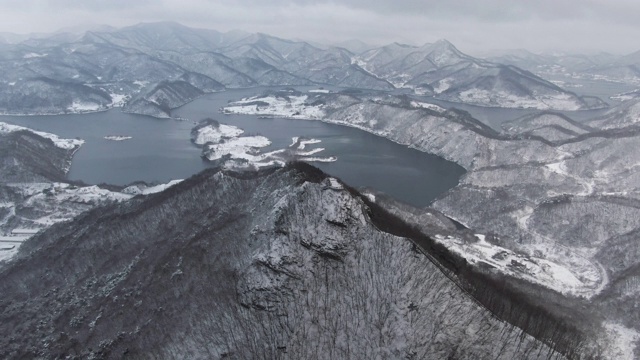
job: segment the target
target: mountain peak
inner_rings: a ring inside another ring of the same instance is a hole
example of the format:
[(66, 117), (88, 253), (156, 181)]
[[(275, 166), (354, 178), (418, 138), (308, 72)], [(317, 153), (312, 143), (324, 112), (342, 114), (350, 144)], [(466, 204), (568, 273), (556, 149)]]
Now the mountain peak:
[(448, 51), (459, 52), (459, 51), (452, 43), (445, 39), (440, 39), (429, 46), (435, 51)]

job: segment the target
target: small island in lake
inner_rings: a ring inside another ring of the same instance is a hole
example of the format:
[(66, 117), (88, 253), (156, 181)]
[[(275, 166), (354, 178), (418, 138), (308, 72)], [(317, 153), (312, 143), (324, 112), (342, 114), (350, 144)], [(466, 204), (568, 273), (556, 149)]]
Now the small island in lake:
[(132, 139), (132, 137), (131, 136), (117, 135), (106, 135), (108, 136), (104, 136), (104, 139), (112, 141), (122, 141)]

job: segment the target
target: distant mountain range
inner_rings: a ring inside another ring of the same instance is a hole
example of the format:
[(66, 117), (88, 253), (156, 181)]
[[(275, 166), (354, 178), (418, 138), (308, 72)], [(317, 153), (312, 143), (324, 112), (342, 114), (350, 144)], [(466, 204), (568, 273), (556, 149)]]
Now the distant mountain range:
[(498, 51), (487, 54), (486, 60), (520, 67), (545, 78), (565, 78), (569, 80), (592, 80), (623, 83), (640, 87), (640, 51), (623, 56), (618, 56), (604, 52), (590, 55), (558, 54), (537, 54), (521, 49)]
[[(518, 67), (474, 58), (461, 52), (445, 40), (419, 47), (393, 44), (356, 53), (339, 46), (315, 46), (307, 42), (286, 40), (264, 34), (253, 34), (237, 31), (223, 33), (213, 30), (195, 29), (167, 22), (144, 24), (118, 29), (100, 29), (79, 35), (69, 32), (29, 38), (20, 42), (15, 38), (0, 44), (0, 113), (54, 113), (95, 111), (123, 105), (128, 109), (156, 116), (171, 116), (171, 109), (187, 102), (204, 93), (230, 88), (281, 85), (322, 85), (390, 91), (401, 88), (451, 101), (487, 106), (569, 110), (584, 109), (607, 106), (598, 99), (584, 99)], [(354, 51), (371, 48), (364, 43), (353, 41), (343, 44)], [(166, 90), (160, 95), (157, 90), (159, 86)]]

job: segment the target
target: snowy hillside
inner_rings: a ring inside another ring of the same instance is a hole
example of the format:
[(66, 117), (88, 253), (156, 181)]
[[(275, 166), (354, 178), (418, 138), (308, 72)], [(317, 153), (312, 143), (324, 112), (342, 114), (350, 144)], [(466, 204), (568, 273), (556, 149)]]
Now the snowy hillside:
[[(85, 213), (73, 223), (62, 224), (29, 240), (13, 262), (1, 269), (0, 286), (7, 303), (23, 303), (21, 307), (9, 307), (0, 313), (0, 327), (13, 330), (19, 341), (0, 340), (3, 357), (29, 356), (58, 357), (72, 344), (78, 357), (112, 357), (124, 354), (138, 358), (169, 357), (179, 353), (192, 357), (254, 357), (309, 358), (320, 357), (461, 358), (541, 359), (562, 357), (545, 345), (495, 317), (451, 280), (408, 240), (380, 231), (384, 214), (347, 190), (340, 182), (306, 166), (250, 175), (209, 170), (157, 195)], [(580, 335), (572, 330), (550, 340), (555, 346), (580, 345)], [(53, 259), (70, 264), (56, 272), (44, 272)], [(527, 312), (531, 324), (550, 319)], [(26, 293), (15, 284), (29, 283), (29, 300), (23, 300)], [(69, 306), (69, 297), (83, 303), (82, 307)], [(547, 322), (547, 329), (562, 325)], [(45, 348), (40, 346), (42, 339), (51, 345)], [(50, 307), (50, 298), (61, 306)], [(43, 276), (49, 286), (41, 287)]]

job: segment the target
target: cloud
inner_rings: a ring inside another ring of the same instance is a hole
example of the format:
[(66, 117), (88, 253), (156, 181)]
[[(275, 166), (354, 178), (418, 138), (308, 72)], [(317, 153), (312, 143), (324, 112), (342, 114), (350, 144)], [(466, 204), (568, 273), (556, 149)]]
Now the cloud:
[(446, 37), (464, 51), (475, 52), (490, 48), (526, 48), (536, 51), (546, 50), (591, 51), (601, 50), (628, 53), (639, 50), (633, 40), (640, 37), (640, 26), (636, 19), (640, 6), (638, 0), (482, 0), (394, 0), (158, 0), (58, 0), (54, 1), (34, 0), (0, 0), (0, 31), (28, 32), (35, 31), (52, 31), (58, 28), (79, 24), (107, 24), (117, 26), (131, 25), (139, 22), (176, 21), (187, 25), (224, 31), (238, 29), (254, 32), (263, 32), (287, 38), (300, 38), (321, 42), (333, 42), (357, 38), (377, 45), (394, 41), (417, 44), (434, 41)]

